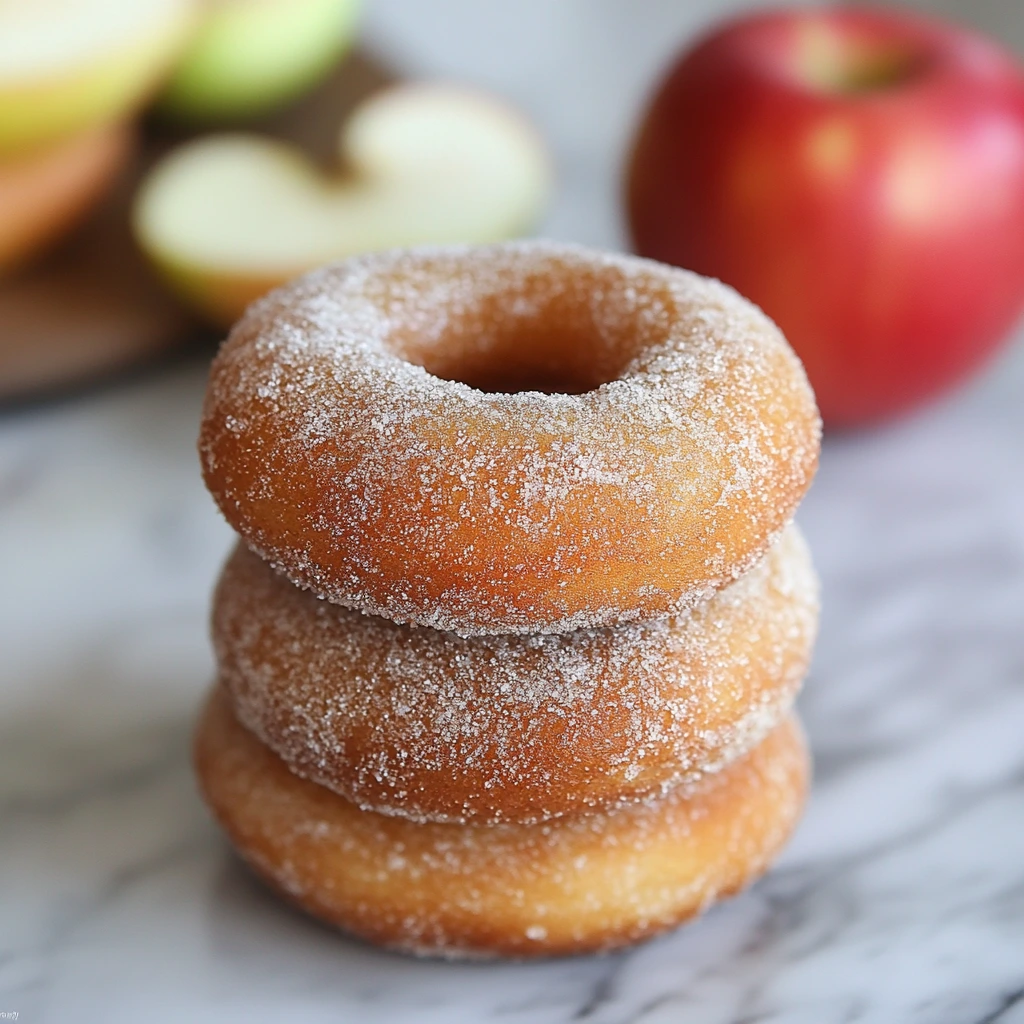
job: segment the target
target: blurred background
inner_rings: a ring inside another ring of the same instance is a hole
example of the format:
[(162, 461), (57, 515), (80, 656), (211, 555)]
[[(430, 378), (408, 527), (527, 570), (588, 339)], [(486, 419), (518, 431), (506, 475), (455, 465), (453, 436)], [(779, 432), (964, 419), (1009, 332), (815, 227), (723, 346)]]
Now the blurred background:
[[(303, 38), (322, 44), (307, 82), (281, 69), (277, 95), (255, 114), (188, 108), (214, 73), (202, 68), (174, 94), (160, 92), (184, 50), (162, 56), (166, 69), (124, 106), (135, 138), (109, 141), (82, 158), (81, 186), (0, 279), (0, 1010), (20, 1011), (20, 1020), (226, 1020), (258, 1014), (296, 1020), (562, 1020), (1019, 1021), (1024, 845), (1024, 650), (1019, 629), (1024, 600), (1024, 352), (1017, 327), (999, 332), (997, 354), (903, 415), (872, 418), (827, 436), (820, 474), (800, 514), (825, 583), (822, 635), (802, 707), (816, 755), (817, 781), (809, 813), (780, 870), (748, 895), (696, 926), (625, 959), (480, 970), (407, 963), (336, 939), (264, 897), (229, 859), (194, 794), (187, 753), (192, 714), (213, 670), (205, 626), (211, 585), (232, 539), (200, 482), (194, 444), (209, 358), (238, 306), (281, 276), (357, 249), (431, 240), (483, 241), (528, 233), (614, 249), (632, 248), (623, 181), (644, 111), (673, 60), (719, 19), (767, 6), (726, 0), (368, 0)], [(0, 202), (27, 211), (37, 183), (70, 176), (27, 161), (77, 135), (58, 124), (42, 143), (43, 113), (17, 117), (20, 56), (0, 35)], [(893, 8), (946, 15), (1024, 54), (1024, 6), (1016, 0), (923, 0)], [(437, 147), (422, 141), (422, 113), (460, 153), (459, 205), (435, 183), (437, 208), (453, 212), (443, 224), (406, 215)], [(482, 102), (459, 106), (424, 90), (365, 116), (367, 97), (409, 81), (457, 83)], [(352, 223), (376, 202), (383, 212), (334, 253), (323, 224)], [(300, 144), (304, 157), (238, 139), (224, 129)], [(325, 213), (310, 198), (319, 188), (350, 189)], [(80, 42), (41, 47), (40, 66), (56, 64)], [(337, 129), (352, 110), (361, 115), (338, 158)], [(354, 191), (340, 164), (373, 179), (374, 190)], [(299, 192), (285, 208), (269, 179)], [(173, 3), (146, 2), (168, 19)]]

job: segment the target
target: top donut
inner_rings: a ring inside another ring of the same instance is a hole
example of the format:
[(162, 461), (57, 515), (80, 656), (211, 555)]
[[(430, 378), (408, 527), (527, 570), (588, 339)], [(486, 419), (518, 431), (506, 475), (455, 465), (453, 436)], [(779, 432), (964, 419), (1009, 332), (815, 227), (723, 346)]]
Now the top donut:
[(655, 617), (689, 607), (749, 568), (790, 520), (816, 469), (821, 432), (817, 409), (801, 365), (771, 320), (723, 284), (656, 262), (560, 244), (528, 242), (476, 247), (403, 250), (349, 260), (308, 274), (253, 305), (233, 329), (213, 364), (199, 441), (204, 477), (225, 518), (255, 550), (296, 583), (331, 601), (398, 622), (429, 626), (461, 634), (565, 632)]

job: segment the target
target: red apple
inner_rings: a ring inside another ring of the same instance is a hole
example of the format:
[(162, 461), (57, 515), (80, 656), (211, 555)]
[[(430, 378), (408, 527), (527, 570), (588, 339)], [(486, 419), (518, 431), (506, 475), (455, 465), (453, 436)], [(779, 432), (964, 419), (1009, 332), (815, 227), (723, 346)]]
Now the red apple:
[(797, 11), (744, 17), (719, 29), (682, 57), (658, 89), (637, 136), (628, 172), (628, 216), (636, 249), (642, 254), (721, 278), (757, 303), (776, 320), (804, 361), (827, 424), (860, 424), (897, 413), (943, 390), (973, 370), (1006, 337), (1024, 305), (1024, 74), (1009, 54), (983, 36), (938, 20), (897, 12), (845, 10)]

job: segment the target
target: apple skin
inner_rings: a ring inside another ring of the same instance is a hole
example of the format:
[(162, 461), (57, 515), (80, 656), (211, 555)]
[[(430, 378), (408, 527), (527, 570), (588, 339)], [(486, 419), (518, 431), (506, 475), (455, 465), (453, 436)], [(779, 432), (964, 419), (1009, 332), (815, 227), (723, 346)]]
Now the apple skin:
[(94, 129), (18, 159), (0, 162), (0, 273), (7, 273), (19, 266), (72, 228), (110, 188), (135, 148), (134, 131), (124, 124)]
[(780, 326), (805, 364), (826, 424), (844, 428), (893, 416), (941, 392), (973, 371), (1006, 338), (1024, 306), (1024, 77), (1012, 57), (984, 37), (938, 20), (894, 12), (844, 10), (785, 12), (742, 18), (720, 28), (680, 59), (658, 89), (638, 132), (626, 176), (628, 219), (635, 249), (643, 255), (722, 279), (762, 307)]
[(256, 117), (294, 99), (327, 74), (353, 39), (360, 8), (360, 0), (206, 0), (199, 26), (160, 100), (161, 110), (183, 120), (203, 121)]
[(220, 273), (207, 267), (194, 267), (183, 261), (150, 252), (150, 256), (156, 269), (171, 291), (188, 307), (196, 312), (209, 324), (223, 330), (229, 329), (241, 316), (247, 307), (268, 292), (307, 270), (307, 266), (297, 266), (294, 270), (270, 274), (240, 274), (228, 272)]

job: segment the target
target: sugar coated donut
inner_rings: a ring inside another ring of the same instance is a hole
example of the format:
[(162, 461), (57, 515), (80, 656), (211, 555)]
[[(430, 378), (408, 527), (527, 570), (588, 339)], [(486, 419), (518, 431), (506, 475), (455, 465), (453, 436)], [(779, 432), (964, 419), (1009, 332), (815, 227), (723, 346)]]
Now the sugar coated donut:
[(698, 772), (716, 769), (762, 739), (787, 714), (806, 671), (817, 620), (817, 586), (806, 545), (793, 525), (747, 575), (680, 617), (608, 629), (532, 637), (489, 636), (470, 638), (399, 625), (324, 602), (295, 587), (240, 544), (226, 566), (214, 598), (213, 635), (219, 672), (239, 719), (298, 773), (337, 792), (364, 809), (422, 820), (536, 821), (578, 809), (644, 796)]
[(801, 366), (773, 323), (725, 285), (653, 262), (566, 245), (528, 242), (479, 247), (400, 251), (359, 258), (309, 273), (253, 305), (234, 328), (213, 365), (199, 440), (205, 480), (227, 520), (260, 553), (296, 583), (360, 612), (467, 634), (563, 632), (649, 618), (691, 605), (748, 569), (789, 521), (816, 468), (820, 434), (817, 410)]
[(798, 724), (791, 718), (744, 758), (693, 786), (682, 786), (657, 799), (534, 825), (423, 824), (363, 811), (336, 794), (299, 777), (234, 719), (226, 697), (217, 689), (199, 725), (195, 749), (197, 769), (206, 800), (240, 853), (272, 886), (316, 916), (373, 942), (428, 956), (538, 956), (604, 950), (647, 938), (699, 913), (714, 900), (734, 893), (761, 874), (787, 838), (802, 808), (808, 773), (807, 753)]

